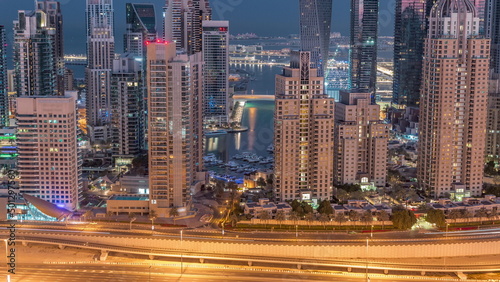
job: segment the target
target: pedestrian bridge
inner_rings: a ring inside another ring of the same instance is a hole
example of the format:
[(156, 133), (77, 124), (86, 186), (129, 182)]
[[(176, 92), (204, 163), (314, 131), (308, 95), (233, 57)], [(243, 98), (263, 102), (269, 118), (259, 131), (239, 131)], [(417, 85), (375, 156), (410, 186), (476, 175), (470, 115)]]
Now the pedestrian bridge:
[(275, 95), (271, 95), (247, 94), (237, 94), (232, 96), (233, 100), (237, 101), (256, 100), (275, 100)]

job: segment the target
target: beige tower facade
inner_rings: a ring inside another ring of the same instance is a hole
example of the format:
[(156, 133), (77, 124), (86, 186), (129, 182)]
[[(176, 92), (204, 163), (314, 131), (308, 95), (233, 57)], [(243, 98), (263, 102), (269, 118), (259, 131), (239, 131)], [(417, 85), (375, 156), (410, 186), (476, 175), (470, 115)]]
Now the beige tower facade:
[(150, 203), (150, 207), (158, 212), (159, 216), (167, 216), (171, 208), (178, 208), (180, 213), (184, 212), (189, 206), (193, 187), (202, 182), (200, 174), (203, 168), (202, 156), (203, 142), (202, 119), (202, 54), (198, 53), (189, 56), (185, 54), (177, 55), (175, 43), (159, 41), (147, 43), (148, 70), (147, 74), (148, 92), (148, 121)]
[(335, 160), (334, 164), (335, 180), (335, 184), (360, 184), (364, 187), (382, 186), (386, 185), (387, 163), (388, 126), (380, 120), (380, 106), (376, 104), (372, 104), (370, 93), (353, 93), (340, 91), (340, 101), (335, 104)]
[(285, 67), (282, 75), (276, 76), (275, 137), (275, 190), (278, 201), (300, 199), (304, 200), (323, 199), (328, 199), (332, 196), (333, 182), (333, 144), (334, 116), (334, 100), (324, 95), (324, 77), (318, 77), (317, 70), (310, 67), (311, 61), (311, 52), (292, 52), (290, 67)]
[(81, 188), (81, 160), (79, 156), (77, 144), (77, 124), (76, 102), (74, 98), (61, 96), (51, 97), (31, 96), (17, 98), (17, 122), (18, 168), (20, 176), (20, 193), (25, 193), (42, 199), (69, 210), (77, 210)]
[(480, 22), (474, 7), (469, 0), (439, 0), (431, 10), (429, 32), (425, 44), (425, 51), (423, 69), (423, 84), (421, 89), (418, 176), (419, 185), (435, 197), (443, 196), (449, 193), (452, 197), (459, 198), (465, 196), (480, 196), (482, 192), (487, 110), (490, 40), (478, 35)]

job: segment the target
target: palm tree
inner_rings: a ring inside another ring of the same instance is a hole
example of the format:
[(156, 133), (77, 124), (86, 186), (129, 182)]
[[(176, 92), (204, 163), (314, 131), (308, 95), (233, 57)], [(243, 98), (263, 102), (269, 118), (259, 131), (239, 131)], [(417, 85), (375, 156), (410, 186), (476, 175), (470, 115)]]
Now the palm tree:
[(308, 213), (305, 215), (305, 219), (308, 223), (309, 229), (310, 227), (311, 222), (315, 220), (315, 215), (312, 213)]
[(157, 217), (157, 215), (156, 210), (152, 209), (149, 211), (149, 215), (148, 216), (152, 223), (152, 229), (153, 231), (154, 221)]
[(259, 213), (259, 220), (260, 218), (263, 222), (264, 220), (265, 228), (267, 225), (267, 219), (268, 221), (271, 217), (268, 211), (264, 210)]
[(232, 227), (236, 227), (237, 224), (239, 220), (239, 218), (235, 213), (231, 213), (233, 214), (231, 215), (230, 220)]
[(483, 222), (483, 218), (488, 216), (488, 210), (487, 212), (486, 208), (483, 207), (481, 208), (480, 209), (476, 211), (474, 216), (480, 218), (481, 226)]
[(343, 214), (345, 213), (337, 213), (335, 216), (334, 220), (340, 224), (341, 226), (345, 221), (346, 223), (347, 219), (345, 215)]
[(275, 216), (276, 221), (278, 221), (280, 225), (280, 229), (281, 229), (282, 223), (285, 219), (286, 221), (286, 215), (284, 211), (283, 210), (279, 210), (279, 212), (278, 210)]
[(173, 217), (173, 220), (175, 226), (175, 221), (177, 216), (179, 216), (179, 213), (177, 208), (176, 207), (172, 207), (169, 212), (169, 216), (172, 217)]
[(134, 213), (129, 213), (128, 217), (130, 220), (130, 229), (131, 231), (132, 223), (132, 222), (136, 220), (137, 218), (136, 219), (136, 214)]
[(292, 220), (294, 223), (295, 225), (299, 219), (299, 216), (297, 212), (293, 211), (290, 213), (289, 220)]
[(474, 216), (473, 215), (470, 211), (469, 211), (465, 209), (461, 210), (461, 218), (467, 219), (467, 223), (469, 221), (468, 219)]
[(458, 210), (454, 209), (449, 212), (448, 217), (450, 220), (454, 220), (456, 224), (456, 220), (462, 216), (460, 215), (462, 215), (460, 210)]
[(357, 211), (353, 210), (350, 210), (348, 216), (350, 221), (358, 221), (360, 219), (360, 215)]
[(324, 229), (326, 229), (326, 222), (330, 221), (330, 217), (326, 214), (321, 214), (319, 218), (318, 219), (319, 221), (323, 223)]
[(373, 221), (373, 216), (370, 210), (366, 210), (361, 216), (361, 221), (365, 223), (365, 227), (367, 227), (368, 223)]

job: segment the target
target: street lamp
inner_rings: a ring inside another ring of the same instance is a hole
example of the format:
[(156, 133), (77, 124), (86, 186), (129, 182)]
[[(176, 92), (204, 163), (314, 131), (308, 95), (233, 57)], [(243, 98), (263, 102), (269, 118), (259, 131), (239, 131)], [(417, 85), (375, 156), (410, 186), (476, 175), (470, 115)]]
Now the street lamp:
[(183, 230), (180, 231), (181, 247), (181, 274), (182, 276), (183, 266), (183, 248), (182, 250), (183, 244), (182, 245), (183, 241)]
[(445, 233), (446, 236), (444, 237), (448, 237), (448, 231), (449, 223), (447, 223), (446, 226), (446, 235)]
[(371, 230), (370, 237), (373, 238), (373, 225), (371, 225)]
[(366, 281), (369, 282), (368, 271), (368, 253), (369, 241), (367, 237), (366, 242)]
[(296, 240), (298, 237), (298, 225), (294, 226), (296, 227)]

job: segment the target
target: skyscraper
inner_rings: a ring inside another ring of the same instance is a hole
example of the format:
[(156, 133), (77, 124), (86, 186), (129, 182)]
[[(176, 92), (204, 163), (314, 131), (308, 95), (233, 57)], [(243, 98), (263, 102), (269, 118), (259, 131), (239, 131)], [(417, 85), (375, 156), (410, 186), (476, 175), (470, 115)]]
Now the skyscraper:
[(20, 193), (35, 196), (69, 210), (77, 210), (82, 186), (80, 161), (77, 143), (77, 118), (75, 98), (62, 96), (52, 97), (31, 96), (17, 98), (17, 124), (18, 168), (20, 176), (19, 187)]
[(491, 65), (490, 67), (493, 73), (500, 74), (500, 3), (494, 0), (490, 0), (487, 2), (486, 21), (486, 29), (486, 34), (491, 40)]
[(7, 54), (7, 48), (5, 32), (5, 27), (0, 25), (0, 127), (7, 126), (9, 121), (9, 108), (7, 86), (8, 88), (7, 73), (7, 60), (6, 62)]
[(228, 117), (229, 109), (228, 97), (229, 95), (229, 55), (228, 51), (229, 47), (229, 21), (203, 21), (203, 50), (204, 72), (204, 92), (204, 110), (203, 112), (205, 121), (209, 119), (226, 122)]
[(108, 141), (109, 137), (108, 129), (110, 128), (111, 118), (110, 82), (114, 53), (113, 5), (111, 0), (87, 0), (87, 8), (86, 12), (87, 22), (87, 66), (86, 73), (87, 95), (86, 99), (87, 119), (87, 125), (90, 133), (91, 141), (101, 140)]
[(148, 44), (147, 50), (148, 66), (147, 76), (148, 90), (148, 123), (150, 204), (150, 208), (157, 211), (159, 216), (167, 216), (171, 208), (179, 208), (180, 212), (185, 211), (190, 201), (193, 187), (201, 185), (204, 181), (202, 170), (203, 166), (202, 155), (203, 143), (202, 120), (202, 79), (203, 74), (202, 53), (197, 53), (193, 55), (182, 54), (176, 55), (176, 47), (174, 43), (158, 40)]
[(373, 100), (376, 89), (377, 65), (377, 50), (378, 28), (378, 12), (379, 0), (351, 0), (351, 38), (350, 69), (351, 89), (355, 92), (364, 92), (371, 93)]
[(329, 56), (329, 50), (331, 26), (332, 8), (332, 0), (300, 0), (300, 27), (301, 49), (303, 51), (311, 51), (311, 61), (313, 64), (313, 68), (317, 68), (320, 76), (324, 76), (328, 58)]
[(136, 57), (144, 58), (146, 54), (146, 42), (156, 40), (157, 36), (156, 23), (155, 9), (153, 4), (138, 4), (126, 3), (126, 19), (127, 29), (124, 38), (124, 52), (132, 54)]
[(304, 200), (321, 199), (328, 199), (332, 196), (333, 182), (333, 167), (334, 145), (332, 136), (334, 128), (334, 100), (326, 95), (324, 91), (324, 78), (317, 75), (317, 70), (310, 67), (311, 53), (294, 51), (291, 56), (290, 67), (285, 67), (282, 75), (276, 75), (276, 94), (274, 127), (275, 131), (274, 140), (275, 151), (274, 172), (275, 193), (278, 201), (298, 199)]
[(53, 46), (53, 59), (56, 66), (56, 86), (58, 95), (64, 95), (65, 88), (64, 79), (65, 68), (64, 61), (64, 52), (63, 19), (62, 13), (59, 2), (50, 0), (37, 0), (36, 5), (36, 9), (39, 10), (44, 11), (46, 15), (46, 20), (45, 24), (46, 28), (50, 29), (51, 38)]
[(485, 24), (486, 36), (491, 39), (490, 79), (489, 95), (488, 100), (488, 124), (487, 133), (486, 156), (494, 158), (500, 158), (500, 2), (493, 0), (488, 0), (486, 7), (486, 15)]
[(419, 102), (421, 81), (422, 79), (422, 63), (424, 51), (424, 42), (427, 35), (427, 4), (436, 0), (396, 0), (395, 23), (394, 54), (394, 73), (393, 96), (393, 105), (398, 108), (403, 108), (407, 106), (416, 106)]
[(490, 40), (479, 35), (479, 26), (480, 20), (476, 15), (475, 6), (468, 0), (439, 0), (431, 10), (428, 36), (425, 43), (423, 70), (423, 82), (420, 101), (420, 119), (418, 171), (418, 180), (421, 187), (436, 197), (443, 196), (449, 193), (456, 198), (467, 196), (480, 196), (482, 192), (485, 143), (490, 44)]
[(386, 184), (387, 166), (387, 149), (389, 133), (387, 125), (380, 120), (380, 106), (371, 102), (370, 93), (356, 93), (340, 91), (340, 101), (335, 103), (335, 129), (334, 133), (335, 145), (334, 162), (335, 184), (358, 184), (371, 186), (373, 184), (377, 186), (383, 186)]
[(18, 97), (27, 95), (34, 96), (43, 95), (41, 96), (57, 95), (57, 89), (56, 82), (57, 66), (56, 60), (54, 57), (55, 51), (54, 36), (55, 30), (48, 28), (47, 23), (49, 19), (48, 15), (42, 10), (30, 11), (22, 11), (18, 11), (18, 18), (14, 23), (14, 54), (15, 82)]
[(145, 132), (144, 133), (143, 96), (143, 75), (141, 65), (132, 54), (125, 54), (114, 60), (112, 77), (111, 78), (111, 94), (112, 116), (112, 136), (113, 158), (132, 158), (140, 154), (143, 148)]
[(205, 20), (211, 20), (211, 10), (208, 0), (166, 0), (166, 5), (164, 9), (164, 39), (168, 41), (175, 42), (177, 46), (177, 50), (183, 50), (189, 55), (202, 51), (202, 22)]

